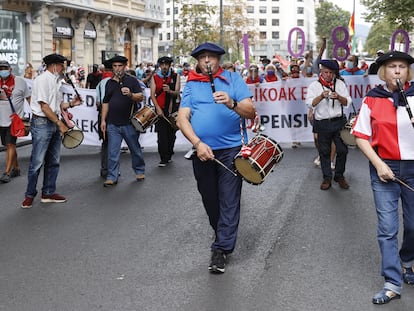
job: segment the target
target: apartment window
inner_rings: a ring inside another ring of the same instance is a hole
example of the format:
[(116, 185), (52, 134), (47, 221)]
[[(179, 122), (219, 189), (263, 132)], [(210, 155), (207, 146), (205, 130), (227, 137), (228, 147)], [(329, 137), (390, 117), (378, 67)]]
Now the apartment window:
[(298, 7), (297, 10), (297, 14), (304, 14), (304, 8), (302, 7)]
[(255, 20), (253, 19), (248, 19), (248, 25), (254, 27), (255, 23)]
[(174, 9), (174, 13), (176, 16), (179, 12), (178, 11), (178, 7), (174, 7), (173, 11)]
[(259, 38), (262, 39), (266, 39), (267, 37), (266, 32), (260, 32), (259, 34)]
[(279, 33), (277, 30), (276, 32), (272, 32), (272, 39), (279, 39)]
[(264, 6), (260, 6), (259, 9), (259, 13), (267, 13), (267, 7)]
[(166, 15), (170, 15), (170, 8), (167, 8), (166, 11)]
[(171, 26), (171, 22), (168, 20), (166, 23), (166, 27), (169, 28)]
[(162, 33), (159, 33), (159, 41), (162, 41), (163, 39)]
[(302, 19), (298, 19), (297, 22), (297, 26), (304, 26), (304, 20)]
[(177, 40), (179, 39), (178, 33), (176, 32), (174, 32), (174, 39)]
[(279, 26), (279, 19), (272, 19), (272, 26)]
[(171, 40), (171, 35), (172, 34), (168, 33), (165, 35), (167, 36), (166, 40), (168, 41)]
[(303, 0), (297, 0), (297, 2), (303, 2)]
[(266, 26), (267, 22), (266, 24), (266, 19), (259, 19), (259, 25), (262, 26)]
[(246, 10), (247, 10), (247, 13), (254, 13), (254, 6), (248, 6)]
[(279, 13), (279, 7), (272, 7), (272, 13), (277, 14)]

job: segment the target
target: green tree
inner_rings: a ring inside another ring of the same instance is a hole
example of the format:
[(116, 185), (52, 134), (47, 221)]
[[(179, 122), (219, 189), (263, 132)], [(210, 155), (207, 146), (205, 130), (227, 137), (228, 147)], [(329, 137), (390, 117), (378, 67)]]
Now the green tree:
[(225, 58), (232, 62), (238, 59), (243, 58), (243, 44), (240, 42), (243, 38), (243, 34), (248, 33), (249, 37), (254, 37), (254, 31), (248, 31), (249, 21), (246, 15), (246, 10), (244, 1), (239, 1), (233, 0), (232, 3), (223, 7), (223, 28), (224, 32), (223, 43), (223, 47), (227, 52), (230, 48), (233, 52), (230, 60), (230, 54), (226, 54)]
[(371, 28), (365, 43), (365, 49), (369, 54), (374, 56), (377, 50), (381, 49), (385, 51), (388, 51), (390, 47), (390, 39), (395, 29), (392, 29), (392, 26), (387, 20), (383, 19), (378, 21), (373, 24)]
[[(326, 49), (328, 58), (332, 58), (333, 45), (332, 38), (332, 32), (335, 27), (342, 26), (348, 29), (349, 20), (351, 15), (351, 13), (342, 9), (336, 5), (335, 5), (330, 2), (321, 2), (320, 6), (315, 9), (316, 21), (316, 34), (318, 38), (318, 46), (322, 45), (322, 38), (325, 37), (327, 38), (327, 45)], [(344, 38), (344, 34), (342, 32), (336, 35), (338, 40), (342, 40)], [(338, 54), (344, 53), (343, 49), (338, 50)]]
[(394, 29), (395, 28), (404, 30), (408, 32), (414, 30), (414, 22), (412, 9), (414, 8), (414, 0), (361, 0), (361, 4), (362, 4), (368, 9), (369, 13), (365, 17), (367, 21), (375, 23), (379, 21), (385, 20), (391, 25), (395, 25)]
[(174, 40), (174, 55), (189, 55), (194, 48), (201, 43), (207, 41), (213, 41), (218, 42), (219, 38), (219, 31), (214, 25), (212, 21), (217, 11), (217, 7), (207, 5), (206, 3), (200, 2), (195, 4), (190, 0), (177, 0), (176, 3), (182, 5), (180, 13), (175, 21), (175, 29), (177, 36)]

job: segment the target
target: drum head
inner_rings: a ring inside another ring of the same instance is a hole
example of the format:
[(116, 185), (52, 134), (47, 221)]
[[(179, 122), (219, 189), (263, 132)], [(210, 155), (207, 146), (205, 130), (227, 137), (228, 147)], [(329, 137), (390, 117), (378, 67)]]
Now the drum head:
[(350, 133), (351, 129), (350, 127), (346, 127), (340, 131), (340, 136), (345, 144), (348, 146), (356, 146), (356, 140), (355, 136)]
[(142, 125), (141, 121), (140, 120), (135, 118), (134, 116), (131, 120), (131, 122), (135, 129), (140, 132), (144, 132), (145, 130)]
[(255, 168), (252, 164), (248, 158), (247, 159), (239, 157), (234, 159), (234, 164), (236, 168), (236, 172), (246, 181), (254, 185), (258, 185), (262, 183), (263, 183), (264, 179), (259, 170), (255, 169)]
[(82, 131), (78, 129), (72, 129), (67, 132), (64, 135), (62, 139), (62, 143), (66, 148), (71, 149), (78, 147), (82, 142), (84, 138), (84, 135)]

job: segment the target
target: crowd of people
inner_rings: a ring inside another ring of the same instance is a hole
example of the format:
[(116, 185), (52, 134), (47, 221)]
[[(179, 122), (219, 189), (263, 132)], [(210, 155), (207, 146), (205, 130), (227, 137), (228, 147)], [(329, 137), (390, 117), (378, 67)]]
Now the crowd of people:
[[(378, 221), (377, 237), (382, 257), (382, 274), (385, 280), (383, 288), (372, 299), (373, 304), (384, 304), (401, 297), (402, 283), (414, 285), (414, 146), (412, 139), (414, 132), (414, 118), (411, 111), (414, 107), (413, 58), (406, 53), (395, 51), (390, 52), (378, 51), (376, 60), (370, 67), (355, 55), (350, 55), (344, 63), (331, 59), (322, 59), (326, 41), (324, 41), (315, 60), (310, 50), (302, 59), (292, 59), (289, 64), (282, 64), (279, 58), (265, 59), (246, 68), (240, 62), (220, 64), (226, 51), (216, 43), (206, 42), (196, 47), (191, 54), (195, 61), (194, 65), (174, 64), (174, 60), (167, 56), (160, 57), (155, 64), (138, 64), (134, 70), (127, 67), (128, 58), (117, 55), (100, 65), (94, 65), (87, 76), (83, 67), (71, 64), (66, 67), (67, 59), (58, 53), (44, 56), (42, 70), (36, 70), (28, 63), (23, 77), (34, 80), (31, 94), (23, 78), (14, 76), (8, 61), (0, 61), (0, 132), (2, 144), (6, 147), (5, 168), (0, 181), (6, 183), (21, 175), (16, 148), (16, 137), (12, 136), (10, 114), (14, 110), (22, 117), (24, 100), (30, 101), (32, 147), (27, 176), (27, 186), (21, 208), (30, 209), (38, 192), (37, 185), (39, 175), (43, 167), (44, 175), (40, 199), (42, 203), (65, 203), (66, 197), (55, 192), (60, 163), (61, 136), (69, 132), (68, 124), (60, 119), (61, 113), (83, 103), (78, 94), (68, 101), (64, 101), (61, 85), (68, 79), (75, 85), (96, 90), (99, 136), (102, 141), (100, 174), (104, 179), (104, 187), (112, 187), (118, 184), (121, 144), (124, 139), (131, 153), (131, 165), (136, 180), (140, 182), (145, 179), (145, 160), (139, 141), (140, 133), (131, 122), (131, 116), (139, 109), (137, 104), (143, 100), (143, 88), (149, 88), (153, 110), (159, 118), (155, 126), (160, 160), (158, 167), (165, 167), (172, 162), (176, 132), (178, 128), (193, 146), (191, 156), (195, 180), (210, 224), (215, 233), (208, 270), (213, 273), (225, 273), (227, 257), (235, 249), (240, 218), (242, 176), (235, 174), (234, 158), (240, 154), (248, 156), (246, 124), (245, 120), (258, 118), (248, 85), (305, 77), (317, 77), (308, 87), (305, 103), (309, 109), (309, 118), (312, 122), (315, 142), (322, 175), (321, 190), (330, 190), (333, 180), (344, 190), (351, 188), (344, 176), (348, 149), (339, 134), (346, 121), (343, 110), (352, 101), (342, 76), (375, 74), (386, 83), (372, 89), (364, 98), (352, 131), (358, 146), (369, 161), (371, 184)], [(398, 251), (399, 199), (402, 203), (403, 225), (404, 232), (401, 246)], [(173, 128), (170, 117), (174, 114), (177, 128)], [(293, 142), (291, 147), (297, 147), (301, 142)]]

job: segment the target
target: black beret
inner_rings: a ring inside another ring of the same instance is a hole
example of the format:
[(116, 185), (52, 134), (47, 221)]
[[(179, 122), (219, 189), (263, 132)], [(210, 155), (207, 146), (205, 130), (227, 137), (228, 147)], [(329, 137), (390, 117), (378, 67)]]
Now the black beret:
[(320, 65), (335, 71), (339, 70), (339, 66), (337, 61), (335, 60), (323, 59), (325, 60), (320, 60), (319, 63)]
[(103, 63), (104, 67), (107, 69), (112, 69), (112, 64), (111, 59), (107, 59), (109, 60), (105, 60)]
[(206, 42), (201, 44), (192, 51), (191, 54), (192, 57), (197, 58), (202, 52), (206, 51), (211, 52), (218, 55), (222, 55), (225, 54), (225, 50), (220, 46), (214, 43), (210, 42)]
[(173, 59), (169, 57), (165, 56), (161, 57), (160, 57), (157, 62), (158, 64), (165, 63), (171, 64), (173, 61)]
[(376, 63), (380, 66), (389, 61), (396, 60), (403, 60), (410, 64), (414, 63), (414, 58), (408, 54), (398, 51), (393, 51), (384, 54), (377, 58)]
[(120, 55), (117, 55), (113, 57), (109, 60), (111, 63), (111, 64), (115, 62), (121, 63), (125, 64), (128, 63), (128, 58), (125, 57)]
[(66, 57), (63, 56), (59, 54), (53, 53), (55, 54), (50, 54), (46, 56), (43, 58), (43, 62), (47, 65), (52, 64), (64, 64), (66, 60), (67, 61)]

